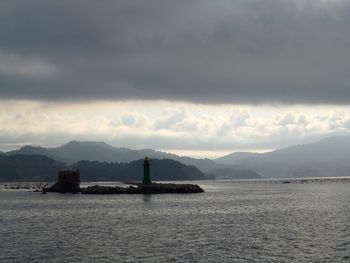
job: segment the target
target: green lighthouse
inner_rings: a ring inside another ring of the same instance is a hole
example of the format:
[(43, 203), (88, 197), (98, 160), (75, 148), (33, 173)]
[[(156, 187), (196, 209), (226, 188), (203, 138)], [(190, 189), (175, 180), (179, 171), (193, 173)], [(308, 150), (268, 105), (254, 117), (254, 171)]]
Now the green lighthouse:
[(151, 185), (152, 183), (150, 175), (150, 163), (147, 157), (146, 157), (143, 164), (143, 179), (142, 184), (145, 185)]

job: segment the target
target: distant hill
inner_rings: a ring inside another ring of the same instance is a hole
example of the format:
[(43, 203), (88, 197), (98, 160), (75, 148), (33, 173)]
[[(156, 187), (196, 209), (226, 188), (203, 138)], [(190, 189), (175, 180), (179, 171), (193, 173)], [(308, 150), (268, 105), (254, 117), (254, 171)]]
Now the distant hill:
[[(81, 161), (76, 164), (72, 165), (72, 169), (79, 169), (82, 175), (82, 179), (89, 181), (125, 181), (134, 180), (139, 181), (142, 179), (143, 169), (143, 160), (138, 160), (127, 163), (106, 163), (86, 161)], [(196, 167), (184, 165), (176, 161), (168, 159), (158, 160), (160, 159), (151, 159), (151, 176), (152, 180), (162, 181), (179, 180), (204, 180), (208, 178)]]
[(7, 152), (6, 155), (16, 155), (20, 154), (35, 155), (43, 155), (68, 164), (72, 164), (83, 160), (105, 162), (129, 162), (141, 159), (147, 156), (153, 159), (170, 159), (178, 161), (186, 165), (191, 165), (195, 166), (203, 172), (207, 173), (213, 170), (221, 168), (228, 168), (228, 165), (221, 165), (209, 159), (198, 159), (187, 157), (181, 157), (177, 155), (160, 151), (149, 149), (133, 150), (131, 149), (114, 147), (103, 142), (76, 141), (72, 141), (56, 148), (48, 148), (29, 146), (24, 146), (18, 150)]
[(112, 162), (129, 162), (129, 161), (142, 158), (142, 157), (138, 151), (122, 148), (117, 148), (109, 145), (103, 142), (86, 142), (72, 141), (59, 147), (51, 148), (47, 148), (31, 146), (25, 146), (17, 150), (5, 153), (8, 155), (26, 154), (31, 155), (44, 155), (54, 159), (59, 160), (68, 164), (72, 164), (81, 160), (99, 161)]
[[(81, 173), (81, 181), (117, 181), (142, 180), (142, 164), (143, 160), (139, 160), (128, 163), (112, 163), (93, 161), (81, 161), (75, 164), (69, 166), (63, 163), (42, 155), (14, 155), (10, 156), (0, 156), (0, 181), (45, 181), (49, 182), (56, 181), (59, 170), (68, 169), (79, 169)], [(193, 166), (184, 165), (177, 161), (166, 159), (161, 160), (151, 159), (151, 175), (154, 180), (200, 180), (207, 179), (203, 172)]]
[(254, 157), (258, 155), (258, 153), (244, 152), (235, 152), (216, 159), (214, 161), (219, 164), (235, 165), (240, 163), (248, 158)]
[[(261, 175), (266, 178), (275, 177), (307, 177), (330, 176), (350, 176), (350, 136), (340, 136), (325, 139), (317, 142), (289, 147), (280, 149), (266, 153), (245, 153), (243, 152), (230, 154), (215, 160), (203, 159), (198, 159), (187, 157), (181, 157), (174, 154), (167, 153), (150, 149), (134, 150), (114, 147), (103, 142), (85, 142), (73, 141), (59, 147), (53, 148), (49, 148), (26, 146), (17, 151), (7, 152), (2, 156), (23, 155), (43, 155), (70, 165), (77, 163), (86, 165), (89, 163), (80, 163), (82, 159), (90, 162), (90, 166), (97, 161), (96, 166), (107, 170), (108, 163), (127, 163), (142, 159), (146, 156), (153, 159), (171, 159), (182, 163), (182, 164), (196, 167), (204, 173), (213, 175), (217, 178), (257, 178)], [(192, 176), (197, 177), (197, 173)]]
[(251, 170), (243, 170), (231, 168), (219, 168), (221, 169), (217, 169), (210, 172), (214, 175), (215, 175), (215, 179), (219, 180), (222, 179), (261, 179), (262, 177), (261, 175)]
[(312, 143), (279, 149), (271, 152), (258, 154), (245, 153), (231, 154), (218, 159), (215, 161), (225, 164), (234, 165), (236, 169), (252, 170), (266, 177), (304, 177), (327, 176), (350, 176), (350, 136), (340, 136), (338, 137), (332, 137)]
[(65, 164), (57, 161), (45, 156), (39, 155), (24, 155), (2, 156), (0, 154), (0, 181), (52, 181), (56, 179), (58, 171), (67, 168)]

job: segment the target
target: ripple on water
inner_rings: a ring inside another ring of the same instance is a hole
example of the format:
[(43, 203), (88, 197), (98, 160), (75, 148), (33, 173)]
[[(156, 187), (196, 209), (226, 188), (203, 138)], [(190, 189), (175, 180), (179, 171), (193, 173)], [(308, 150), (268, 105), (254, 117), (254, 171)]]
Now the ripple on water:
[(149, 196), (135, 195), (101, 196), (49, 194), (45, 195), (20, 191), (0, 191), (0, 217), (1, 225), (0, 262), (80, 262), (276, 262), (348, 262), (350, 255), (350, 211), (349, 202), (350, 192), (347, 184), (308, 184), (302, 185), (262, 184), (206, 182), (202, 186), (207, 190), (205, 194), (183, 195), (155, 195)]

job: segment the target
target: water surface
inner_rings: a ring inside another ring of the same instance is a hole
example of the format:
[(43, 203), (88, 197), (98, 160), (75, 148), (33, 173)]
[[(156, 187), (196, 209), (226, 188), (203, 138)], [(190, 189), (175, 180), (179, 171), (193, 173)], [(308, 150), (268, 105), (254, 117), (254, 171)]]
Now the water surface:
[(173, 194), (157, 195), (101, 195), (59, 194), (51, 193), (44, 195), (23, 190), (0, 190), (0, 262), (350, 262), (350, 183), (308, 184), (280, 184), (259, 182), (198, 182), (207, 192), (200, 194), (178, 195)]

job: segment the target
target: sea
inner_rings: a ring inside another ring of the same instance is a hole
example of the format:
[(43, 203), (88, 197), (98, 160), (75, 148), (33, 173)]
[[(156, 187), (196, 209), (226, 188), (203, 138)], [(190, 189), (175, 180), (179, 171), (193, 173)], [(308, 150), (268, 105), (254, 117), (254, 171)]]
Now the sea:
[(344, 181), (288, 183), (284, 182), (254, 180), (250, 181), (202, 181), (192, 182), (200, 185), (206, 192), (198, 194), (115, 195), (91, 195), (50, 193), (43, 195), (26, 189), (18, 190), (4, 189), (0, 190), (0, 262), (350, 262), (350, 183)]

